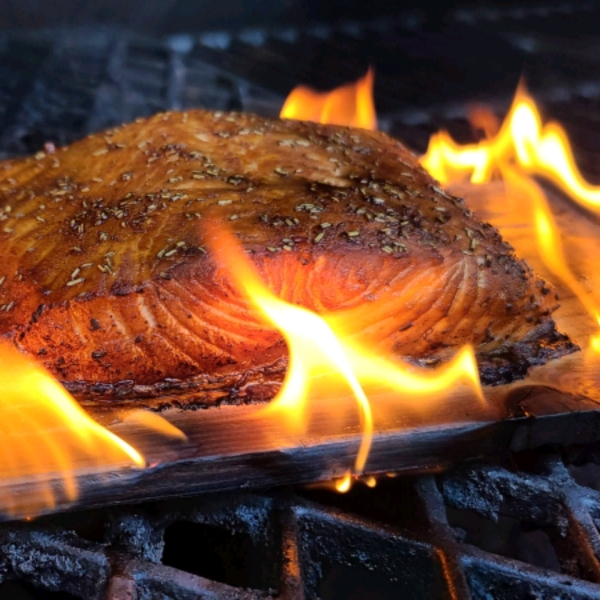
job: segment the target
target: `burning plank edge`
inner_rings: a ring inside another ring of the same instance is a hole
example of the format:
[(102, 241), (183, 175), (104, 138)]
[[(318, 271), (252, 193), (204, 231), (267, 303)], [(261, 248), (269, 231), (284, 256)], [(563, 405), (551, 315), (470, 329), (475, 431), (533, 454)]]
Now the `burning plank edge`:
[[(81, 469), (75, 472), (80, 494), (76, 503), (70, 502), (60, 494), (61, 479), (58, 475), (46, 481), (56, 492), (56, 506), (44, 509), (44, 513), (69, 510), (74, 507), (89, 508), (240, 489), (258, 489), (331, 480), (342, 476), (352, 462), (361, 440), (359, 424), (334, 435), (315, 435), (284, 439), (273, 423), (262, 426), (258, 419), (249, 427), (249, 419), (261, 408), (256, 406), (228, 406), (206, 411), (167, 410), (163, 416), (187, 433), (188, 441), (182, 443), (161, 439), (130, 423), (116, 423), (110, 429), (143, 452), (150, 465), (144, 469), (124, 469), (101, 472)], [(462, 420), (409, 427), (395, 425), (376, 431), (366, 469), (367, 473), (440, 471), (465, 460), (536, 448), (549, 444), (573, 444), (597, 441), (600, 428), (600, 408), (591, 400), (566, 394), (544, 386), (520, 386), (504, 396), (507, 415), (499, 419), (475, 421)], [(35, 482), (23, 478), (19, 480), (0, 479), (0, 494), (10, 495), (25, 507), (35, 499)], [(498, 387), (492, 395), (501, 395)], [(15, 518), (5, 515), (4, 520)]]

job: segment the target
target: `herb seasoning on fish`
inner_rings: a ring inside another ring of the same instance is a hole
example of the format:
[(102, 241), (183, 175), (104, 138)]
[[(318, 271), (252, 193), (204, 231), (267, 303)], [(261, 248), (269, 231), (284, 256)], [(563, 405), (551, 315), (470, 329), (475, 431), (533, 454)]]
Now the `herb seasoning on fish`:
[[(287, 349), (279, 333), (261, 321), (241, 299), (224, 271), (207, 251), (203, 222), (218, 219), (235, 233), (269, 287), (287, 301), (341, 318), (358, 340), (388, 354), (426, 364), (446, 359), (467, 342), (475, 347), (484, 382), (494, 383), (523, 376), (527, 368), (575, 349), (555, 328), (551, 315), (557, 305), (555, 294), (518, 258), (494, 228), (475, 219), (460, 200), (442, 191), (401, 144), (382, 133), (230, 113), (190, 112), (161, 114), (93, 136), (53, 153), (0, 163), (0, 335), (40, 360), (78, 396), (120, 401), (193, 391), (196, 403), (263, 400), (275, 395), (287, 366)], [(201, 212), (186, 208), (201, 202)]]

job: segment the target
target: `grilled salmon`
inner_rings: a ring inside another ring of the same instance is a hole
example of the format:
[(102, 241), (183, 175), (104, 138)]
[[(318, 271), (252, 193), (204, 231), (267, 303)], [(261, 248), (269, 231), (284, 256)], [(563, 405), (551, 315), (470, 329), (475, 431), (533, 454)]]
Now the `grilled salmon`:
[(276, 393), (287, 365), (287, 349), (279, 333), (259, 319), (207, 248), (205, 221), (217, 218), (234, 232), (271, 290), (285, 300), (340, 319), (355, 338), (395, 356), (427, 364), (445, 360), (467, 342), (475, 346), (484, 383), (495, 383), (522, 376), (527, 368), (575, 349), (567, 338), (557, 332), (551, 314), (557, 305), (555, 292), (520, 259), (492, 226), (476, 219), (460, 200), (439, 188), (402, 144), (382, 133), (232, 113), (197, 111), (161, 114), (91, 136), (67, 147), (0, 163), (0, 335), (40, 361), (77, 396), (115, 401), (189, 393), (198, 404), (266, 399)]

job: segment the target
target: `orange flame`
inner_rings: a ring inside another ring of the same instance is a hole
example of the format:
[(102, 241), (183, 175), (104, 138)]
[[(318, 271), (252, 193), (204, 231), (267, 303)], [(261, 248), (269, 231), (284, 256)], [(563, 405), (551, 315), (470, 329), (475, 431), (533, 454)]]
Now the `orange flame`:
[(328, 324), (316, 314), (307, 309), (289, 304), (279, 299), (264, 286), (249, 260), (245, 256), (233, 237), (217, 227), (213, 227), (211, 246), (240, 289), (264, 318), (281, 332), (288, 345), (290, 357), (289, 366), (283, 388), (271, 405), (272, 409), (280, 411), (288, 419), (290, 425), (301, 430), (306, 427), (305, 403), (310, 383), (318, 378), (320, 392), (340, 387), (349, 389), (357, 401), (361, 412), (364, 433), (355, 463), (355, 469), (360, 473), (364, 468), (372, 440), (373, 423), (370, 405), (354, 373), (342, 346)]
[[(600, 328), (600, 309), (570, 270), (565, 257), (559, 231), (542, 190), (531, 178), (518, 173), (515, 169), (503, 169), (503, 176), (509, 192), (517, 194), (523, 192), (532, 204), (538, 251), (546, 266), (553, 275), (564, 282), (577, 297)], [(598, 350), (597, 346), (600, 342), (600, 334), (596, 334), (591, 340), (592, 349)]]
[(156, 413), (141, 409), (135, 409), (126, 413), (122, 420), (123, 423), (130, 424), (143, 428), (151, 432), (156, 433), (163, 437), (174, 440), (187, 441), (187, 435), (174, 425)]
[(344, 493), (348, 492), (351, 488), (352, 484), (352, 477), (349, 471), (344, 475), (344, 477), (339, 480), (335, 483), (335, 490), (340, 493)]
[(377, 121), (373, 98), (374, 70), (370, 67), (364, 77), (360, 78), (356, 82), (343, 85), (329, 92), (319, 92), (304, 86), (298, 86), (287, 97), (280, 114), (281, 118), (311, 121), (327, 124), (343, 125), (373, 130), (377, 130)]
[[(488, 183), (496, 174), (503, 178), (511, 194), (523, 194), (532, 207), (539, 254), (549, 271), (571, 289), (600, 327), (600, 308), (581, 285), (569, 268), (562, 249), (559, 232), (543, 191), (530, 177), (537, 175), (545, 177), (559, 187), (581, 206), (596, 211), (600, 211), (600, 187), (593, 186), (586, 182), (577, 168), (566, 132), (558, 123), (553, 122), (543, 125), (537, 106), (522, 83), (517, 90), (510, 110), (498, 132), (477, 144), (459, 146), (444, 130), (432, 136), (426, 153), (421, 159), (421, 164), (434, 177), (444, 184), (460, 182), (467, 180), (474, 184)], [(494, 128), (494, 116), (479, 109), (475, 119), (488, 133)], [(600, 333), (591, 338), (591, 347), (600, 351)]]
[(336, 485), (338, 491), (343, 492), (350, 489), (353, 477), (363, 473), (371, 446), (374, 425), (371, 406), (365, 391), (365, 385), (374, 390), (385, 389), (398, 392), (399, 402), (406, 401), (412, 404), (417, 396), (424, 397), (439, 392), (451, 390), (461, 381), (465, 381), (476, 390), (478, 398), (483, 399), (476, 362), (472, 350), (464, 348), (450, 363), (435, 371), (414, 368), (388, 359), (375, 356), (372, 351), (356, 346), (345, 332), (338, 316), (330, 319), (327, 315), (321, 316), (305, 308), (290, 304), (278, 298), (264, 286), (253, 266), (233, 236), (212, 223), (208, 242), (212, 253), (258, 313), (281, 332), (288, 345), (290, 360), (284, 383), (278, 395), (265, 410), (266, 414), (275, 415), (297, 432), (306, 431), (308, 424), (308, 401), (320, 398), (330, 407), (340, 395), (350, 392), (358, 404), (362, 425), (362, 437), (354, 465)]
[[(15, 480), (23, 479), (35, 487), (36, 499), (26, 501), (0, 488), (0, 511), (12, 515), (29, 515), (53, 508), (59, 493), (69, 501), (77, 500), (78, 492), (75, 470), (103, 470), (126, 467), (143, 467), (146, 461), (134, 448), (90, 418), (58, 382), (41, 367), (31, 362), (10, 346), (2, 344), (0, 348), (0, 479)], [(60, 480), (59, 491), (49, 482), (56, 477)]]
[[(514, 165), (532, 175), (541, 175), (552, 181), (578, 203), (589, 209), (600, 210), (600, 187), (591, 185), (585, 181), (577, 168), (567, 134), (560, 124), (552, 121), (543, 126), (539, 111), (533, 99), (528, 94), (523, 83), (518, 88), (509, 112), (497, 134), (477, 144), (460, 146), (444, 130), (431, 137), (427, 152), (421, 159), (422, 165), (441, 183), (451, 183), (468, 179), (473, 183), (484, 183), (490, 180), (501, 164)], [(478, 122), (490, 121), (490, 115), (484, 119), (485, 111), (479, 110), (476, 116)]]

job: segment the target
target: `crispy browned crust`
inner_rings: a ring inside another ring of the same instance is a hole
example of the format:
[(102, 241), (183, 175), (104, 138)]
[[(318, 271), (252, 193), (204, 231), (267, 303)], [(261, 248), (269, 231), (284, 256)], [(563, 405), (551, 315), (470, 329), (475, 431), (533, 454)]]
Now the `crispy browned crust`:
[(224, 221), (233, 229), (271, 289), (285, 299), (320, 312), (334, 312), (356, 337), (396, 355), (427, 363), (446, 359), (457, 347), (471, 342), (482, 361), (482, 374), (490, 383), (522, 375), (527, 367), (574, 349), (555, 329), (550, 315), (556, 304), (556, 294), (520, 260), (493, 227), (475, 219), (460, 200), (440, 190), (401, 144), (382, 133), (230, 113), (193, 112), (161, 114), (93, 136), (51, 154), (0, 163), (0, 334), (43, 363), (81, 397), (136, 398), (194, 391), (197, 401), (210, 404), (225, 399), (262, 399), (272, 396), (286, 367), (286, 347), (277, 332), (257, 320), (223, 271), (209, 255), (201, 225), (209, 216)]

